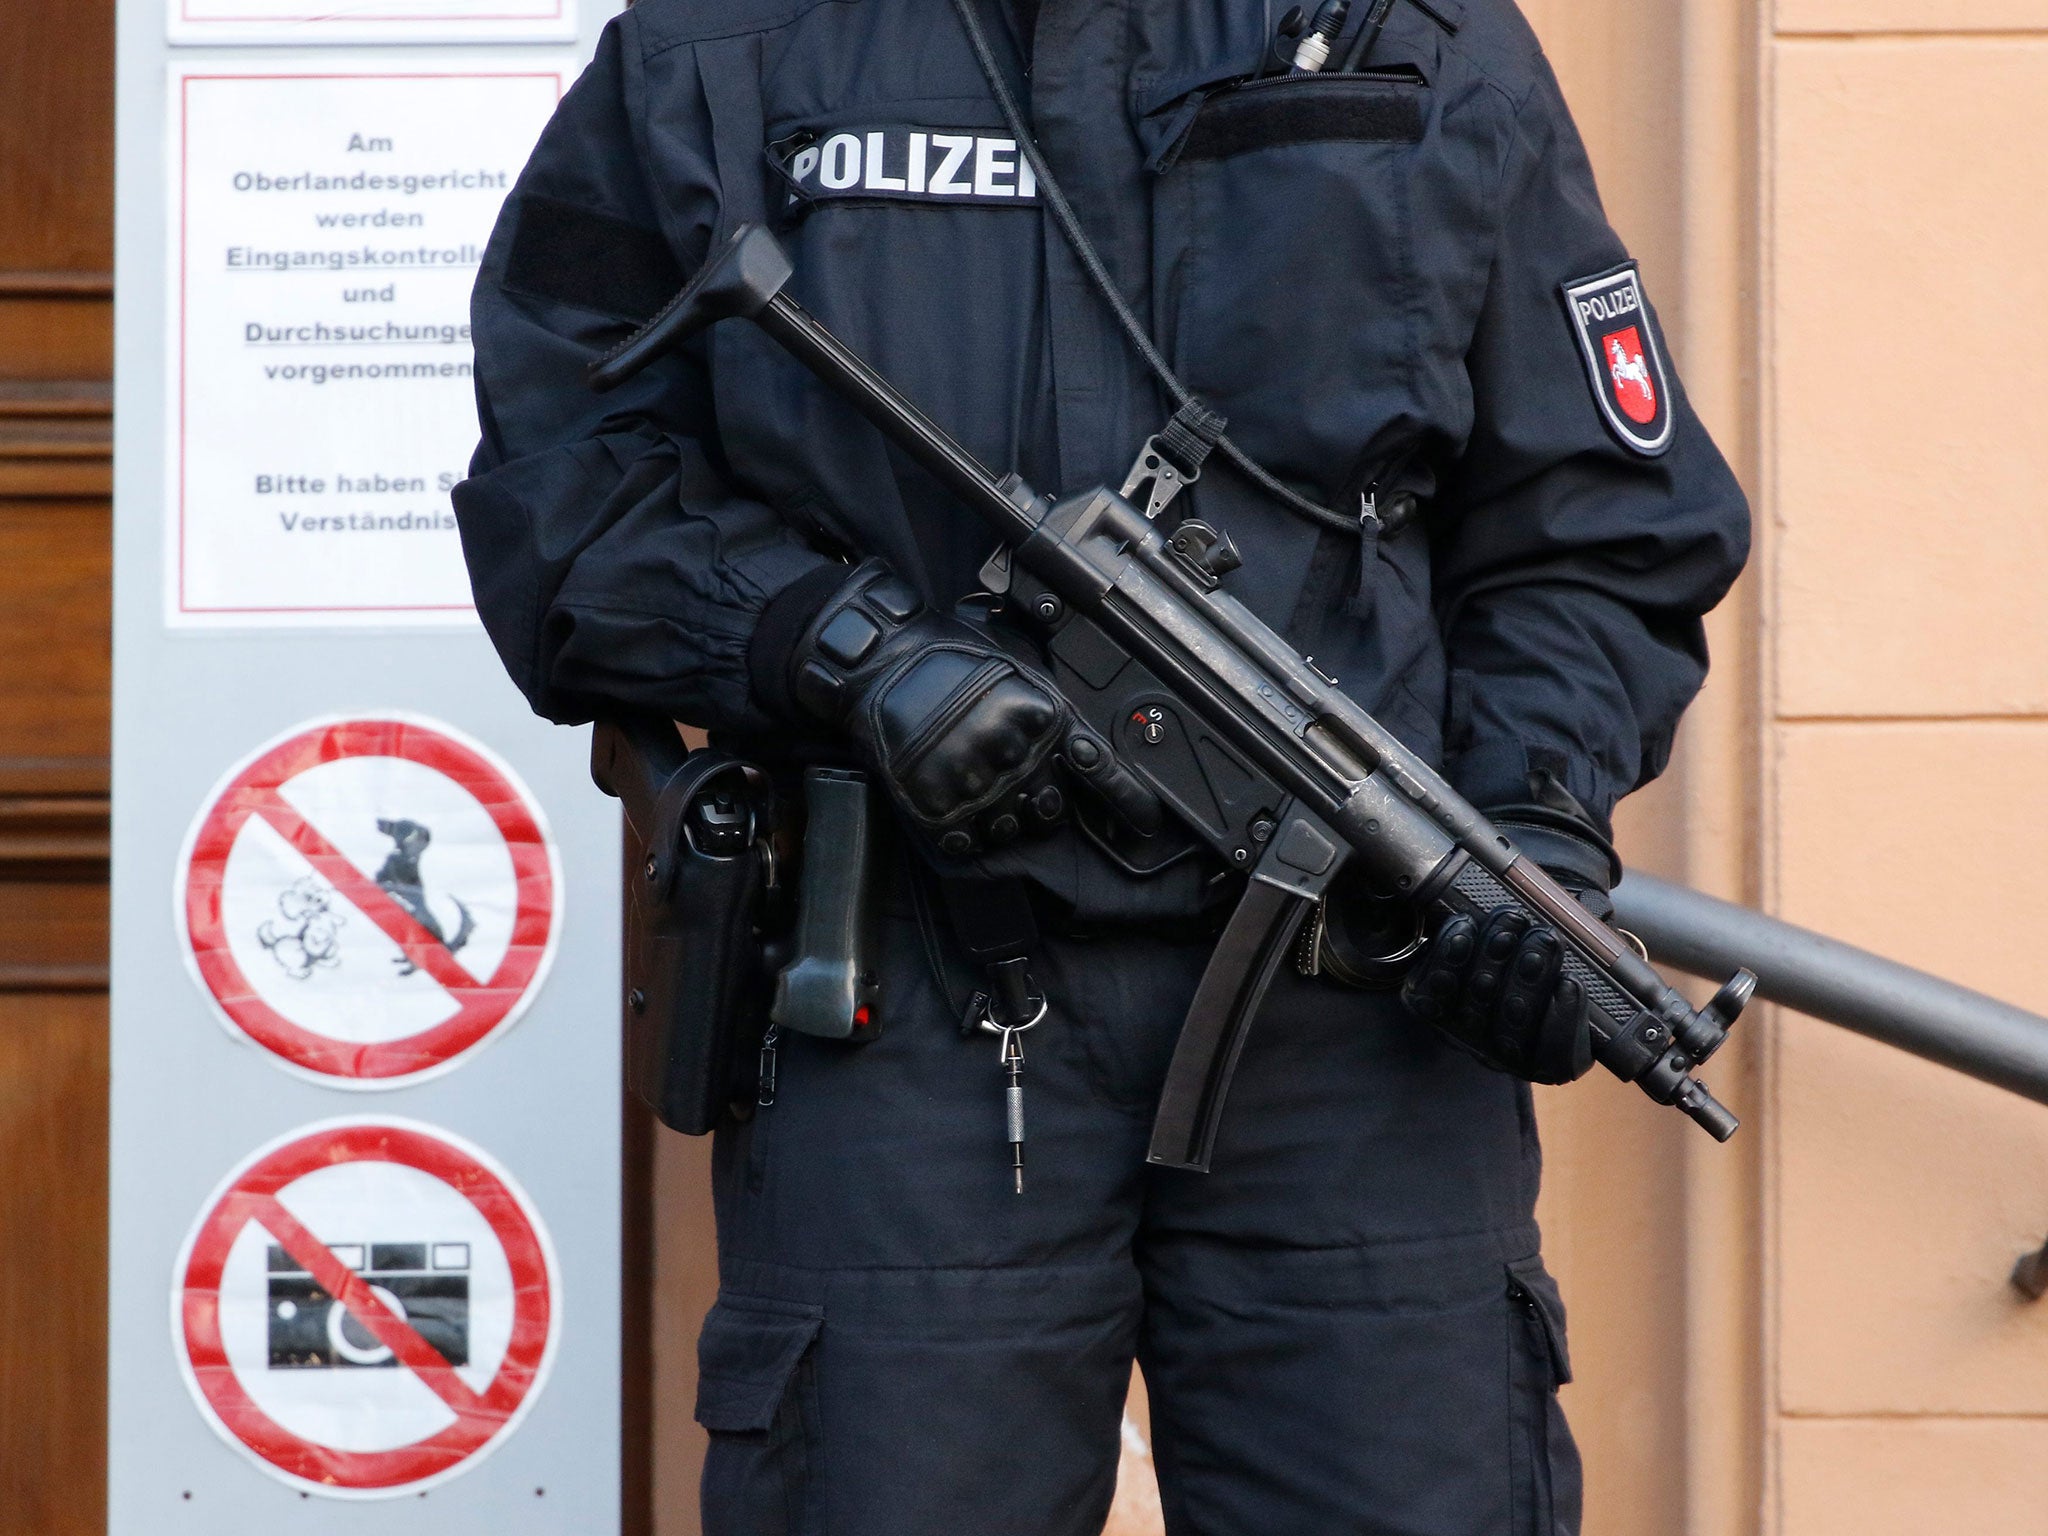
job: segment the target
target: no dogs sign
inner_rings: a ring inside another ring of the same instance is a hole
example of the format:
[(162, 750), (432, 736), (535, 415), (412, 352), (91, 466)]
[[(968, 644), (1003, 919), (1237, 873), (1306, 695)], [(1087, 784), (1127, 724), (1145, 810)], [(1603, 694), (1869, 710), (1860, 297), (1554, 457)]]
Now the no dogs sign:
[(485, 748), (443, 724), (407, 715), (309, 722), (260, 748), (227, 773), (192, 828), (179, 864), (176, 907), (187, 963), (226, 1024), (291, 1070), (338, 1087), (391, 1088), (433, 1076), (515, 1021), (543, 981), (559, 931), (560, 868), (539, 807), (511, 770)]
[(543, 1386), (560, 1323), (555, 1261), (544, 1229), (522, 1191), (484, 1152), (441, 1131), (400, 1119), (332, 1121), (297, 1131), (261, 1149), (227, 1177), (203, 1210), (175, 1265), (171, 1321), (187, 1383), (205, 1416), (228, 1441), (272, 1474), (306, 1490), (348, 1499), (414, 1493), (468, 1469), (511, 1434)]

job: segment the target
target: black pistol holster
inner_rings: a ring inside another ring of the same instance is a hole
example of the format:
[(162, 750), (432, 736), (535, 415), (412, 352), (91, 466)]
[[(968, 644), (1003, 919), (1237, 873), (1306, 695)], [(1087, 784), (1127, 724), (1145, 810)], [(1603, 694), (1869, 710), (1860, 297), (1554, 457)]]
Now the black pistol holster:
[(598, 722), (593, 738), (592, 773), (599, 788), (619, 798), (643, 856), (628, 874), (625, 922), (625, 1069), (628, 1085), (665, 1125), (684, 1134), (703, 1135), (723, 1122), (748, 1116), (755, 1098), (754, 1070), (766, 1023), (772, 977), (763, 935), (781, 901), (782, 877), (775, 842), (783, 820), (773, 787), (764, 769), (712, 748), (689, 752), (672, 723), (649, 715)]

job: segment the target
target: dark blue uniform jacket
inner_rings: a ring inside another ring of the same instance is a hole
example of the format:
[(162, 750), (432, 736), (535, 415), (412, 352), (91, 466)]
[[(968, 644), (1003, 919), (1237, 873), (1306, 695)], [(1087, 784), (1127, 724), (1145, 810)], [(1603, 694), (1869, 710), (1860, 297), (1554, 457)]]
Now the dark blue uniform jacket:
[[(1701, 621), (1741, 569), (1749, 533), (1744, 497), (1680, 391), (1647, 303), (1629, 311), (1633, 283), (1550, 68), (1510, 0), (1403, 0), (1365, 75), (1250, 81), (1272, 8), (1252, 0), (1046, 0), (1030, 40), (988, 0), (984, 14), (1046, 153), (1121, 288), (1181, 374), (1265, 466), (1330, 507), (1419, 492), (1422, 511), (1401, 532), (1366, 538), (1314, 527), (1214, 462), (1189, 510), (1230, 531), (1247, 559), (1231, 588), (1484, 806), (1526, 799), (1530, 769), (1546, 769), (1597, 816), (1661, 770), (1707, 663)], [(1117, 482), (1169, 409), (1050, 221), (946, 0), (644, 0), (617, 19), (539, 143), (489, 245), (473, 306), (483, 443), (455, 500), (480, 612), (513, 677), (543, 716), (578, 722), (621, 700), (728, 733), (770, 728), (749, 693), (746, 652), (759, 612), (789, 583), (846, 549), (882, 555), (942, 603), (967, 594), (990, 544), (984, 528), (748, 325), (728, 322), (613, 396), (590, 393), (583, 367), (661, 303), (740, 221), (770, 220), (794, 255), (794, 295), (983, 459), (1054, 493)], [(1046, 882), (1074, 895), (1078, 864)]]

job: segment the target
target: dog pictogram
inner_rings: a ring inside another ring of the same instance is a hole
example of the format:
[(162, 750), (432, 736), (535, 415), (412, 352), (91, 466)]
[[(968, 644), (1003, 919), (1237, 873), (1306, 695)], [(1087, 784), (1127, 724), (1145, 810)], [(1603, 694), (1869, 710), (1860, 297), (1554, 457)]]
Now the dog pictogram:
[[(379, 819), (378, 830), (393, 841), (395, 846), (376, 874), (376, 883), (452, 954), (461, 951), (475, 932), (476, 923), (470, 909), (452, 894), (447, 898), (458, 914), (457, 931), (449, 937), (439, 917), (431, 907), (420, 868), (420, 860), (433, 839), (429, 828), (411, 819)], [(401, 975), (410, 975), (419, 968), (410, 957), (402, 954), (394, 959)]]

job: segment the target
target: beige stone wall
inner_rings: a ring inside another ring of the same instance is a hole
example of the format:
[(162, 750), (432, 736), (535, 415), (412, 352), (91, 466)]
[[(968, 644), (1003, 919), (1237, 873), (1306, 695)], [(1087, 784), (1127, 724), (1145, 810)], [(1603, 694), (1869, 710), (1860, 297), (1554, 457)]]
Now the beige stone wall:
[[(1570, 1306), (1576, 1381), (1563, 1395), (1588, 1464), (1587, 1536), (1750, 1531), (1760, 1489), (1756, 1192), (1762, 1166), (1756, 1092), (1761, 1051), (1754, 1036), (1733, 1043), (1705, 1075), (1750, 1126), (1730, 1147), (1715, 1147), (1683, 1121), (1605, 1076), (1538, 1095), (1548, 1158), (1542, 1216), (1548, 1254)], [(1611, 218), (1642, 264), (1690, 395), (1747, 485), (1757, 487), (1754, 368), (1756, 26), (1746, 0), (1524, 0), (1587, 141)], [(1714, 673), (1686, 722), (1673, 768), (1662, 782), (1624, 805), (1619, 828), (1627, 861), (1738, 900), (1754, 896), (1758, 649), (1754, 578), (1747, 579), (1711, 624)]]
[[(2041, 0), (1686, 1), (1674, 7), (1531, 6), (1585, 127), (1617, 222), (1643, 252), (1691, 389), (1758, 498), (1760, 551), (1751, 577), (1716, 622), (1717, 676), (1687, 725), (1678, 775), (1629, 809), (1630, 857), (2038, 1010), (2048, 961), (2028, 933), (2043, 901), (2028, 871), (2048, 840), (2038, 818), (2048, 771), (2048, 617), (2034, 591), (2044, 564), (2042, 372), (2048, 317), (2048, 4)], [(1590, 1536), (2038, 1532), (2048, 1521), (2048, 1315), (2006, 1287), (2011, 1260), (2048, 1234), (2048, 1113), (1803, 1018), (1762, 1016), (1712, 1077), (1750, 1123), (1730, 1149), (1648, 1130), (1590, 1086), (1549, 1096), (1544, 1113), (1555, 1157), (1545, 1219), (1587, 1367), (1570, 1397), (1594, 1473)], [(1664, 128), (1639, 139), (1602, 79), (1619, 34), (1677, 64), (1639, 71), (1674, 83)], [(1618, 1149), (1679, 1226), (1627, 1225), (1598, 1199)], [(1684, 1358), (1650, 1358), (1644, 1333), (1610, 1309), (1650, 1296)]]
[[(2040, 811), (2048, 775), (2048, 618), (2038, 592), (2048, 553), (2041, 485), (2048, 466), (2048, 265), (2048, 5), (2036, 0), (1781, 0), (1768, 56), (1765, 416), (1776, 539), (1769, 583), (1767, 894), (1779, 912), (2039, 1009), (2048, 959), (2030, 931), (2042, 912)], [(1772, 1039), (1766, 1225), (1770, 1476), (1763, 1528), (1804, 1536), (2033, 1532), (2048, 1524), (2048, 1311), (2022, 1303), (2004, 1283), (2013, 1258), (2048, 1232), (2048, 1117), (2040, 1109), (1801, 1020), (1786, 1019)]]

